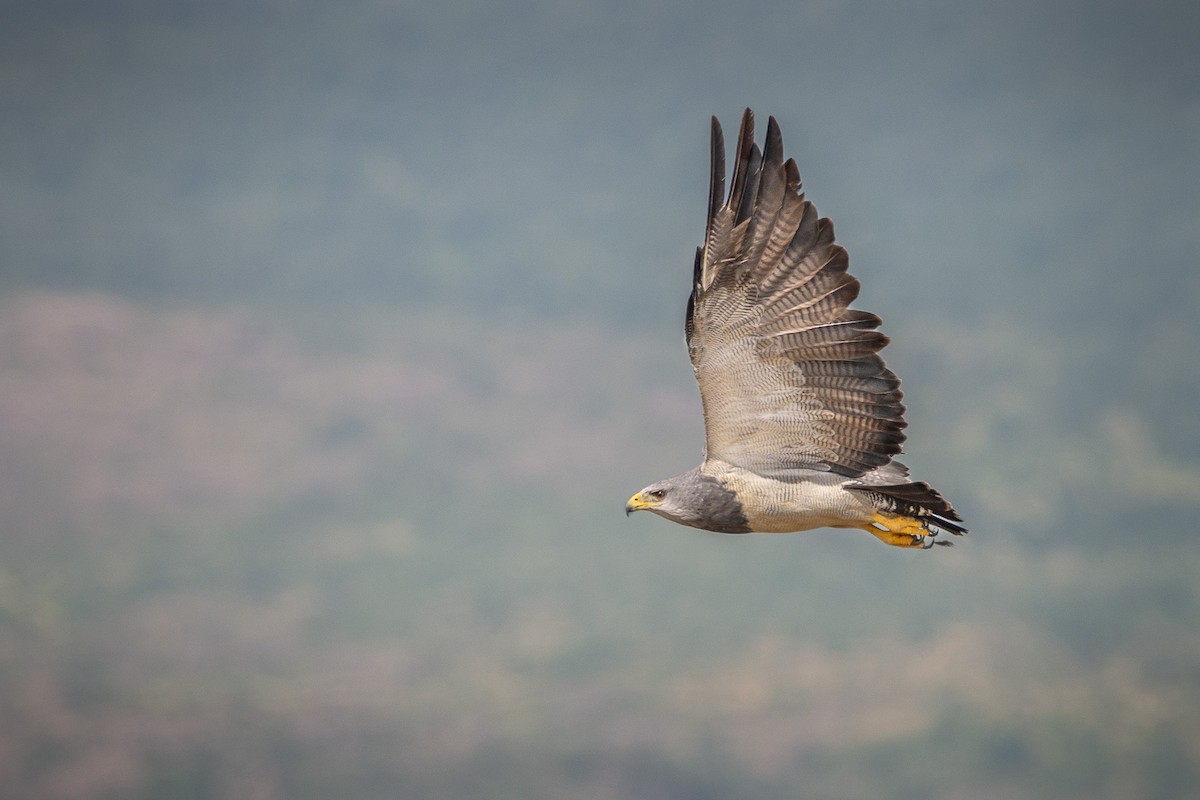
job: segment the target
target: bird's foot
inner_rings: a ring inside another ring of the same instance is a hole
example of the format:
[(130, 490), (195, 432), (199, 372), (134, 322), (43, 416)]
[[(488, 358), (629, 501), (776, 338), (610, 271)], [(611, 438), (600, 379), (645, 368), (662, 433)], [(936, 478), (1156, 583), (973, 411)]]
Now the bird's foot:
[(934, 544), (948, 546), (952, 542), (935, 539), (939, 531), (929, 528), (927, 523), (916, 518), (877, 512), (872, 515), (872, 520), (862, 527), (885, 543), (893, 546), (907, 548), (930, 549)]

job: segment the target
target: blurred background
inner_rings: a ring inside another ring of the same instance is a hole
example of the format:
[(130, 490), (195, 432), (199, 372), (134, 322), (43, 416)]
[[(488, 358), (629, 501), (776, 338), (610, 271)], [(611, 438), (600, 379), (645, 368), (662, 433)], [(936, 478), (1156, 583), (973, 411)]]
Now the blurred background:
[[(265, 1), (40, 0), (0, 4), (0, 786), (29, 800), (81, 798), (1200, 798), (1200, 424), (1200, 223), (1200, 5), (1119, 0), (861, 2)], [(956, 548), (914, 553), (886, 547), (860, 531), (728, 538), (621, 511), (633, 490), (698, 463), (702, 439), (699, 403), (682, 341), (682, 312), (706, 203), (710, 114), (732, 131), (744, 106), (777, 118), (819, 212), (832, 218), (864, 288), (857, 306), (882, 314), (911, 411), (907, 463), (954, 502), (973, 530)]]

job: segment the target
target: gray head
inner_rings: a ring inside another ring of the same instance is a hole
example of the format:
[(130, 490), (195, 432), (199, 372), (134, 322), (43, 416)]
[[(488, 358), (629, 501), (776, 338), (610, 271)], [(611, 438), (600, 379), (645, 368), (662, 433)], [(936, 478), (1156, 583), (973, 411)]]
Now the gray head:
[(728, 533), (749, 532), (748, 522), (735, 493), (729, 490), (716, 478), (701, 473), (698, 467), (688, 472), (651, 484), (633, 496), (626, 505), (626, 515), (634, 511), (647, 510), (678, 523), (706, 530)]

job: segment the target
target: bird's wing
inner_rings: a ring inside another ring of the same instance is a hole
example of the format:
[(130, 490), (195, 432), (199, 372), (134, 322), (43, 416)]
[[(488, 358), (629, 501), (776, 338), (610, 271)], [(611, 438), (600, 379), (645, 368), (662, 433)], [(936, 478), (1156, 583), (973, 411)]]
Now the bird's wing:
[(834, 242), (833, 226), (804, 197), (795, 161), (783, 161), (782, 140), (776, 120), (770, 119), (763, 151), (753, 143), (753, 116), (748, 108), (742, 120), (729, 195), (725, 195), (725, 153), (722, 129), (714, 116), (712, 123), (712, 166), (706, 239), (697, 254), (686, 322), (687, 345), (702, 396), (706, 429), (706, 456), (780, 479), (801, 479), (808, 469), (855, 477), (888, 464), (901, 449), (904, 424), (899, 379), (885, 366), (878, 352), (889, 340), (876, 330), (882, 320), (873, 314), (848, 308), (859, 292), (859, 282), (848, 274), (847, 252)]

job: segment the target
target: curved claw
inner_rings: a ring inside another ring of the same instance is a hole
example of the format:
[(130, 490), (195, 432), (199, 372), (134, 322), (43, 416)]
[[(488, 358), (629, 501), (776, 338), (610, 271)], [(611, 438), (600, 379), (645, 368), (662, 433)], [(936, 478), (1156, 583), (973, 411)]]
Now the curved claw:
[(876, 512), (872, 516), (872, 520), (862, 527), (888, 545), (906, 548), (929, 549), (935, 545), (952, 545), (951, 541), (937, 541), (938, 530), (929, 528), (927, 522), (913, 517), (907, 517)]

